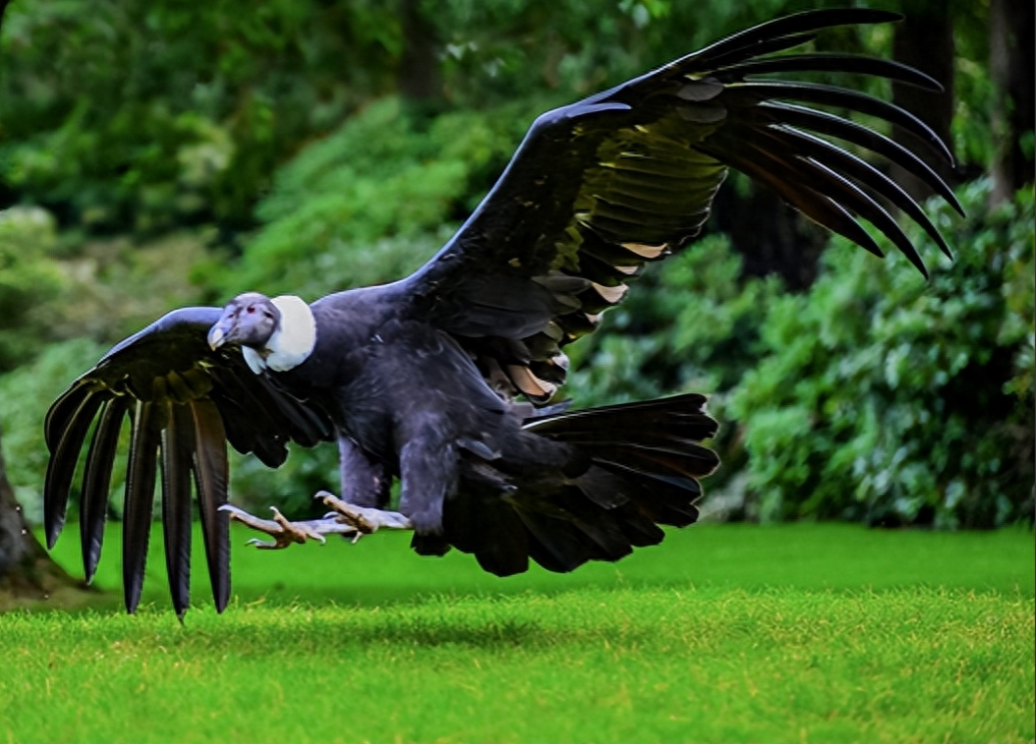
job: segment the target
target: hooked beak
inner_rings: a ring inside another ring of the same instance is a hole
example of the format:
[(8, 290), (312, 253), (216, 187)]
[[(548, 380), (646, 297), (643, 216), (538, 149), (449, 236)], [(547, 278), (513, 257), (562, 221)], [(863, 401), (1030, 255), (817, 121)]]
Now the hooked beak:
[(222, 318), (217, 323), (212, 326), (208, 333), (207, 340), (210, 348), (214, 351), (225, 344), (233, 327), (233, 318)]

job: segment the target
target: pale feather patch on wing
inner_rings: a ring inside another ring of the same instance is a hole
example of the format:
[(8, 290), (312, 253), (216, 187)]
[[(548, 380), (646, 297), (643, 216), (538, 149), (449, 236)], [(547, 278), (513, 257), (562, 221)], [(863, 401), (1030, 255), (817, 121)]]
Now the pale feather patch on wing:
[(507, 369), (508, 376), (521, 392), (534, 400), (548, 400), (556, 390), (557, 386), (540, 379), (529, 370), (527, 366), (511, 365)]

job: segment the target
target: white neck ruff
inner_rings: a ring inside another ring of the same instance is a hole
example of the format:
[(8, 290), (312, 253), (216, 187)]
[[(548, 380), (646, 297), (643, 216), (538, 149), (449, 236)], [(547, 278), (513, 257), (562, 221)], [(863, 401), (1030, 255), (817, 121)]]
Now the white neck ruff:
[(241, 347), (246, 362), (255, 374), (259, 374), (267, 368), (280, 372), (289, 370), (303, 363), (314, 350), (316, 341), (316, 322), (308, 304), (299, 297), (291, 295), (284, 295), (271, 299), (272, 303), (282, 313), (280, 323), (261, 352), (247, 347)]

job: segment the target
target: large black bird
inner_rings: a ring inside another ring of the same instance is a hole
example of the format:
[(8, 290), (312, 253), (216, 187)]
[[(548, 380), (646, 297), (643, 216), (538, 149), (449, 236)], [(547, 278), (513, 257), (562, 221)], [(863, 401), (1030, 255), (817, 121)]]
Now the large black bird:
[[(900, 210), (919, 224), (946, 253), (947, 246), (917, 203), (883, 171), (818, 135), (848, 142), (907, 170), (960, 210), (949, 188), (918, 155), (869, 128), (802, 103), (858, 112), (899, 125), (935, 157), (951, 160), (947, 149), (921, 121), (895, 105), (845, 88), (772, 79), (771, 73), (848, 72), (941, 90), (929, 76), (891, 61), (843, 54), (779, 54), (831, 26), (893, 21), (899, 16), (879, 10), (843, 9), (800, 13), (751, 28), (624, 84), (538, 117), (495, 187), (449, 243), (414, 275), (392, 284), (331, 294), (310, 304), (291, 296), (240, 295), (223, 308), (177, 309), (115, 347), (53, 404), (44, 426), (51, 457), (45, 485), (45, 531), (52, 546), (62, 528), (77, 462), (89, 437), (79, 505), (85, 575), (92, 578), (100, 555), (110, 482), (120, 428), (128, 416), (132, 431), (125, 496), (123, 553), (126, 607), (133, 612), (140, 598), (156, 480), (161, 476), (166, 560), (174, 607), (181, 616), (187, 607), (193, 480), (216, 604), (222, 611), (229, 596), (226, 442), (276, 468), (287, 456), (286, 444), (337, 441), (341, 455), (341, 500), (326, 497), (336, 515), (309, 522), (266, 521), (228, 510), (276, 537), (278, 546), (334, 532), (368, 532), (381, 526), (411, 528), (418, 553), (439, 555), (452, 547), (474, 554), (482, 568), (502, 576), (526, 570), (529, 558), (552, 571), (570, 571), (590, 559), (613, 560), (664, 538), (659, 524), (682, 526), (695, 522), (699, 483), (719, 462), (701, 443), (717, 431), (698, 394), (571, 412), (545, 405), (566, 377), (565, 345), (594, 329), (603, 310), (619, 302), (645, 262), (659, 260), (697, 235), (730, 166), (765, 184), (813, 220), (880, 256), (881, 251), (856, 220), (868, 220), (926, 274), (922, 260), (888, 210)], [(398, 512), (385, 511), (393, 478), (402, 480)]]

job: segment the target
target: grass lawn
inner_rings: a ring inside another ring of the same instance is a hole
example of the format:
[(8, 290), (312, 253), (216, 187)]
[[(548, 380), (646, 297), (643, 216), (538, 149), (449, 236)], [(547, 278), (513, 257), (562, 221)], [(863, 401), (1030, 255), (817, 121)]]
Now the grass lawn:
[[(702, 526), (671, 533), (663, 546), (641, 551), (617, 565), (593, 565), (563, 577), (536, 570), (507, 580), (488, 576), (467, 555), (425, 560), (411, 554), (404, 534), (378, 534), (354, 546), (338, 541), (269, 554), (244, 548), (245, 532), (235, 532), (234, 603), (221, 617), (207, 605), (203, 563), (195, 558), (197, 606), (180, 626), (168, 605), (159, 547), (151, 556), (145, 608), (129, 618), (111, 604), (86, 612), (15, 612), (0, 616), (0, 742), (293, 742), (297, 741), (592, 742), (760, 741), (773, 742), (1026, 742), (1034, 739), (1034, 544), (1032, 532), (950, 533), (869, 530), (846, 525)], [(119, 575), (116, 536), (111, 535), (99, 582), (113, 588)], [(70, 533), (59, 546), (58, 558), (74, 565), (78, 547)]]

